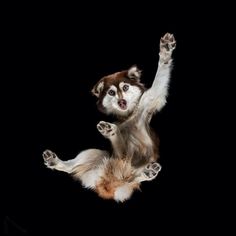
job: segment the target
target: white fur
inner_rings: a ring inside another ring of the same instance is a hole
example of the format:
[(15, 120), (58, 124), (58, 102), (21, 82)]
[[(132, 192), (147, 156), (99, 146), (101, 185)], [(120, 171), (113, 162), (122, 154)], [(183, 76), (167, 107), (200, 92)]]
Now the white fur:
[(65, 161), (66, 164), (71, 166), (71, 167), (73, 170), (76, 166), (81, 165), (95, 161), (95, 160), (98, 161), (100, 157), (101, 161), (102, 161), (103, 158), (107, 156), (107, 153), (104, 151), (97, 149), (89, 149), (84, 151), (83, 151), (78, 154), (75, 159), (69, 160), (70, 161)]
[[(118, 104), (118, 100), (121, 99), (117, 93), (117, 91), (116, 87), (113, 85), (109, 88), (115, 91), (116, 91), (116, 95), (115, 96), (111, 96), (108, 94), (105, 96), (102, 102), (103, 106), (105, 107), (108, 114), (113, 113), (113, 114), (122, 115), (127, 115), (131, 112), (133, 111), (137, 104), (138, 100), (140, 97), (142, 93), (139, 87), (128, 84), (130, 86), (129, 87), (128, 91), (124, 92), (124, 91), (121, 92), (122, 96), (122, 98), (126, 100), (127, 104), (127, 108), (126, 110), (122, 110), (119, 106)], [(124, 82), (121, 82), (119, 85), (120, 89), (121, 88), (126, 84)]]
[(144, 117), (144, 120), (150, 111), (154, 112), (155, 111), (160, 111), (166, 103), (166, 98), (168, 94), (168, 86), (170, 77), (171, 67), (171, 60), (168, 64), (160, 63), (153, 83), (153, 84), (151, 88), (145, 92), (140, 100), (139, 105), (140, 109), (139, 109), (142, 113)]
[(122, 202), (130, 198), (131, 195), (133, 191), (133, 189), (128, 183), (126, 184), (122, 185), (124, 186), (117, 187), (117, 188), (114, 195), (114, 199), (119, 202), (120, 201)]
[(99, 169), (94, 169), (90, 171), (89, 171), (81, 176), (80, 178), (83, 186), (87, 188), (91, 188), (94, 189), (96, 185), (96, 184), (99, 179), (101, 175), (101, 170)]
[(128, 71), (128, 77), (130, 78), (134, 78), (139, 79), (141, 76), (141, 71), (135, 66), (131, 67)]

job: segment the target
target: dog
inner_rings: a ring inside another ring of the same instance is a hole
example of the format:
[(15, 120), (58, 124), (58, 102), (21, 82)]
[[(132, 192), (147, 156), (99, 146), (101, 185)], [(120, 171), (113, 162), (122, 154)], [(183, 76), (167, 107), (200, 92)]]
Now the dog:
[(70, 174), (76, 179), (80, 180), (84, 187), (94, 190), (101, 197), (105, 199), (112, 199), (118, 202), (123, 202), (129, 199), (135, 190), (140, 188), (141, 182), (153, 180), (157, 176), (161, 169), (161, 165), (157, 162), (159, 158), (158, 150), (159, 142), (157, 137), (150, 126), (150, 122), (153, 115), (165, 107), (172, 67), (172, 53), (176, 46), (176, 42), (174, 36), (167, 32), (160, 40), (160, 47), (158, 67), (152, 86), (148, 89), (140, 82), (141, 72), (137, 66), (133, 66), (127, 70), (121, 71), (101, 78), (93, 88), (92, 92), (97, 98), (97, 105), (99, 110), (108, 115), (113, 115), (117, 117), (116, 122), (112, 123), (101, 121), (97, 124), (98, 131), (106, 138), (110, 140), (112, 147), (112, 154), (105, 150), (91, 149), (83, 151), (75, 158), (70, 160), (64, 161), (58, 158), (56, 154), (49, 150), (44, 151), (43, 156), (45, 164), (48, 168), (66, 172)]

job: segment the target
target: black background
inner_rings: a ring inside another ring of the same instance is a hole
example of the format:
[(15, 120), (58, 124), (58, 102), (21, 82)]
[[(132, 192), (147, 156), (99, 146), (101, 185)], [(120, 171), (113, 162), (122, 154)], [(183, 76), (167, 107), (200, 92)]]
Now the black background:
[[(199, 100), (199, 64), (203, 42), (199, 14), (203, 17), (205, 11), (201, 8), (196, 17), (193, 13), (194, 6), (185, 6), (188, 10), (179, 12), (174, 5), (135, 4), (129, 7), (125, 4), (113, 4), (107, 9), (100, 6), (74, 7), (57, 6), (40, 8), (35, 6), (22, 10), (25, 6), (11, 6), (4, 22), (6, 26), (4, 65), (7, 71), (4, 81), (3, 115), (4, 121), (3, 129), (5, 154), (4, 174), (5, 184), (4, 221), (5, 233), (16, 231), (20, 233), (72, 232), (79, 233), (84, 230), (88, 233), (94, 230), (99, 233), (112, 234), (130, 229), (137, 233), (143, 227), (147, 233), (162, 231), (189, 232), (198, 230), (201, 225), (208, 224), (207, 219), (208, 209), (202, 210), (201, 204), (206, 201), (203, 185), (199, 184), (202, 179), (203, 170), (200, 166), (199, 147), (203, 145), (200, 138), (201, 132), (197, 127), (205, 117), (198, 112), (201, 106)], [(153, 80), (157, 67), (158, 61), (159, 39), (167, 32), (174, 33), (177, 43), (177, 47), (173, 55), (174, 65), (171, 78), (168, 101), (164, 109), (154, 117), (151, 124), (160, 137), (160, 161), (163, 168), (158, 177), (153, 181), (142, 184), (142, 192), (135, 192), (131, 199), (123, 204), (101, 199), (93, 192), (85, 189), (67, 174), (47, 169), (43, 164), (42, 153), (46, 148), (56, 152), (62, 160), (73, 159), (80, 151), (90, 148), (109, 148), (109, 142), (102, 137), (96, 129), (96, 124), (101, 120), (112, 121), (112, 117), (107, 117), (96, 110), (96, 99), (90, 92), (94, 84), (103, 76), (121, 70), (126, 69), (135, 64), (143, 71), (142, 81), (149, 87)], [(203, 27), (210, 29), (215, 23), (205, 22)], [(195, 219), (197, 212), (201, 215), (200, 219)], [(203, 63), (200, 70), (204, 70)]]

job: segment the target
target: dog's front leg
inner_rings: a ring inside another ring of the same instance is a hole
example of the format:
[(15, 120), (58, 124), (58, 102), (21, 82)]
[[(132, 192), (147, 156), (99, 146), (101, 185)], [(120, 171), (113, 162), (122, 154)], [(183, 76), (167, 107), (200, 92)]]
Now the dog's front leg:
[(160, 111), (162, 109), (166, 102), (166, 98), (168, 94), (168, 88), (172, 66), (172, 53), (175, 48), (176, 44), (175, 37), (171, 34), (167, 33), (161, 38), (160, 42), (160, 46), (159, 59), (158, 68), (152, 85), (151, 88), (146, 91), (141, 98), (139, 107), (141, 112), (142, 112), (145, 119), (148, 114), (152, 114), (156, 111)]
[(124, 158), (125, 148), (124, 142), (121, 136), (120, 131), (117, 125), (108, 122), (102, 121), (100, 121), (97, 126), (98, 131), (106, 138), (109, 139), (112, 145), (113, 151), (113, 156), (116, 157), (120, 158)]

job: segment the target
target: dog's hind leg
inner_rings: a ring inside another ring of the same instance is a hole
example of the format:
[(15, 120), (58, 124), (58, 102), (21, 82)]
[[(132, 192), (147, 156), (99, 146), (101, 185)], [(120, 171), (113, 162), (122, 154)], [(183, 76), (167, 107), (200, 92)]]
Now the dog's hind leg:
[(57, 155), (53, 152), (49, 150), (45, 150), (43, 153), (43, 157), (45, 165), (49, 168), (68, 173), (72, 173), (77, 166), (81, 165), (85, 165), (88, 163), (92, 163), (96, 164), (100, 162), (103, 158), (107, 156), (107, 152), (97, 149), (89, 149), (84, 151), (83, 151), (76, 156), (76, 158), (70, 160), (64, 161), (63, 161), (57, 157)]

